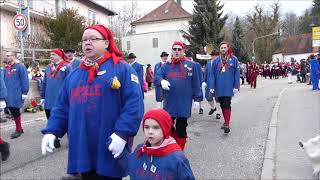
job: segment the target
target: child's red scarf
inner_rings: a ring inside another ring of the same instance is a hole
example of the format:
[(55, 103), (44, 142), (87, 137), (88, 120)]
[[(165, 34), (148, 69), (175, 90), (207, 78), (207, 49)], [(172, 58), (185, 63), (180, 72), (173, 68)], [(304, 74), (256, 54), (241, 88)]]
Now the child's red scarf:
[(146, 142), (137, 152), (137, 157), (140, 157), (142, 154), (143, 153), (149, 156), (164, 156), (176, 151), (181, 151), (181, 149), (180, 147), (172, 137), (170, 135), (170, 137), (164, 140), (160, 147), (148, 147), (146, 144)]

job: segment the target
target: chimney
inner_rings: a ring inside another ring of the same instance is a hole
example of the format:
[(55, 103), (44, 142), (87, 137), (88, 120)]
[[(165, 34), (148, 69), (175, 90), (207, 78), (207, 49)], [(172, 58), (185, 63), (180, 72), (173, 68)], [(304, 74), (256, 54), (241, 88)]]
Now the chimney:
[(181, 5), (181, 0), (176, 0), (177, 3), (180, 7)]

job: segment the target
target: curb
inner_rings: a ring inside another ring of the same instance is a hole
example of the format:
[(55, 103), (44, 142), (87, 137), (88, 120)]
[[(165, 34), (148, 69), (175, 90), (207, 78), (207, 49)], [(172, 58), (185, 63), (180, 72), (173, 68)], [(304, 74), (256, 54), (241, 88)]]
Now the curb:
[(262, 172), (260, 178), (262, 180), (274, 180), (276, 177), (276, 155), (277, 135), (278, 117), (278, 113), (283, 93), (290, 87), (290, 85), (285, 88), (279, 93), (279, 96), (273, 109), (271, 119), (269, 124), (267, 142), (266, 140), (265, 147), (265, 152), (263, 161)]

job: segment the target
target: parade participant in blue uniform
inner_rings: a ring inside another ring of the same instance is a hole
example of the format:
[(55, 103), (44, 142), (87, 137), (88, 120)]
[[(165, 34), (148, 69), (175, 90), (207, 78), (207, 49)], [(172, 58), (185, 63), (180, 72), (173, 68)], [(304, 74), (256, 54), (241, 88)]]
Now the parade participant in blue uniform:
[(310, 76), (311, 82), (313, 87), (312, 90), (319, 90), (319, 81), (320, 71), (320, 67), (319, 62), (314, 55), (310, 55)]
[[(4, 71), (2, 67), (0, 65), (0, 111), (3, 111), (6, 106), (5, 100), (7, 96), (7, 91), (4, 80)], [(2, 161), (6, 161), (9, 157), (10, 153), (9, 147), (10, 149), (9, 143), (4, 141), (0, 136), (0, 147), (1, 159)]]
[[(212, 74), (213, 76), (212, 69), (212, 65), (213, 63), (219, 55), (219, 51), (215, 49), (210, 53), (211, 57), (211, 60), (208, 61), (206, 65), (205, 73), (204, 78), (202, 85), (202, 88), (205, 89), (205, 97), (208, 102), (210, 106), (211, 107), (209, 112), (208, 115), (212, 115), (217, 109), (216, 108), (215, 97), (213, 96), (216, 96), (212, 93), (210, 91), (211, 84), (213, 79)], [(218, 112), (216, 116), (218, 120), (220, 118), (220, 114)]]
[[(50, 55), (51, 63), (46, 67), (43, 81), (42, 85), (41, 96), (43, 98), (44, 104), (45, 113), (48, 120), (49, 120), (51, 113), (51, 111), (58, 97), (61, 88), (63, 84), (65, 79), (69, 73), (70, 71), (70, 67), (67, 62), (67, 58), (63, 50), (56, 48), (58, 49), (53, 49), (50, 53)], [(60, 147), (60, 142), (57, 137), (55, 140), (55, 147), (58, 148)]]
[(11, 133), (11, 138), (16, 138), (20, 136), (24, 132), (21, 125), (21, 118), (20, 107), (21, 109), (24, 102), (24, 101), (27, 97), (27, 96), (29, 89), (29, 82), (27, 69), (23, 63), (16, 58), (16, 53), (14, 52), (7, 52), (6, 55), (6, 60), (8, 64), (6, 66), (4, 71), (5, 77), (5, 84), (9, 93), (7, 95), (6, 104), (12, 115), (14, 119), (16, 125), (16, 129), (14, 133), (12, 135)]
[(42, 153), (52, 152), (54, 148), (54, 141), (55, 137), (63, 137), (66, 132), (68, 135), (69, 148), (67, 174), (81, 174), (81, 179), (121, 179), (127, 175), (121, 169), (117, 159), (125, 148), (130, 152), (132, 145), (133, 137), (137, 134), (144, 110), (142, 94), (138, 78), (134, 69), (125, 62), (121, 53), (116, 46), (112, 33), (109, 29), (102, 25), (93, 25), (86, 28), (82, 37), (82, 47), (85, 57), (80, 66), (69, 74), (62, 87), (57, 100), (51, 112), (51, 116), (48, 122), (47, 127), (42, 130), (44, 136), (42, 140)]
[(199, 109), (202, 96), (200, 90), (201, 83), (198, 75), (197, 68), (195, 62), (187, 61), (184, 55), (185, 49), (184, 43), (175, 41), (172, 47), (172, 55), (171, 62), (164, 64), (160, 70), (156, 75), (155, 80), (155, 84), (162, 86), (163, 90), (164, 109), (171, 115), (175, 127), (172, 127), (172, 133), (177, 142), (183, 151), (186, 143), (187, 133), (186, 129), (188, 124), (187, 119), (191, 116), (192, 100), (194, 100), (194, 104), (193, 109), (197, 111)]
[[(143, 70), (143, 65), (139, 63), (136, 61), (136, 57), (134, 53), (130, 53), (128, 56), (128, 62), (133, 68), (137, 73), (138, 74), (139, 84), (140, 82), (142, 92), (143, 92), (145, 91), (143, 89), (144, 80), (143, 76), (144, 78), (143, 73), (144, 75)], [(144, 93), (143, 93), (143, 97), (144, 95)]]
[(184, 154), (181, 150), (180, 146), (176, 143), (175, 139), (170, 136), (171, 132), (172, 122), (170, 115), (166, 111), (162, 109), (152, 109), (145, 114), (143, 118), (142, 126), (145, 138), (145, 143), (138, 145), (136, 149), (129, 159), (129, 175), (131, 180), (154, 180), (158, 179), (177, 180), (191, 180), (195, 179), (194, 177), (188, 161)]
[[(156, 101), (158, 105), (158, 108), (162, 108), (163, 107), (162, 103), (163, 99), (163, 95), (162, 88), (161, 86), (156, 86), (158, 85), (154, 84), (155, 86), (155, 93)], [(158, 71), (159, 71), (162, 66), (162, 65), (166, 63), (169, 55), (167, 52), (162, 52), (160, 56), (161, 58), (160, 62), (155, 65), (154, 70), (154, 74), (156, 75)]]
[(71, 49), (68, 49), (64, 51), (68, 59), (67, 61), (69, 64), (71, 68), (71, 70), (73, 70), (80, 66), (81, 60), (79, 58), (75, 57), (75, 50)]
[(235, 92), (239, 91), (240, 85), (240, 70), (239, 63), (237, 59), (233, 54), (230, 45), (224, 41), (220, 45), (220, 55), (217, 60), (213, 61), (213, 72), (212, 70), (213, 77), (210, 89), (211, 92), (214, 93), (220, 103), (220, 107), (221, 107), (225, 122), (221, 129), (224, 129), (224, 133), (230, 133), (230, 127), (231, 105), (231, 100)]

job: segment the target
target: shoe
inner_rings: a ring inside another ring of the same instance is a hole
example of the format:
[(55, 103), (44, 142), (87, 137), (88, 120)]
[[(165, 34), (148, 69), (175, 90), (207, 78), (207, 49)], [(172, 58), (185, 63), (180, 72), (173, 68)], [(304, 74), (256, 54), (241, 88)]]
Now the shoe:
[(81, 180), (81, 176), (78, 174), (69, 174), (66, 176), (64, 176), (60, 179), (63, 180)]
[(54, 141), (54, 147), (56, 148), (60, 148), (61, 146), (60, 141), (57, 137)]
[(203, 109), (201, 108), (200, 107), (199, 114), (203, 114)]
[(216, 115), (216, 119), (220, 119), (221, 117), (221, 116), (218, 112)]
[(226, 129), (226, 124), (224, 123), (221, 127), (221, 129)]
[(224, 133), (227, 134), (230, 132), (230, 128), (229, 127), (225, 127), (224, 129)]
[(0, 149), (1, 157), (2, 161), (5, 161), (9, 158), (10, 154), (10, 150), (9, 152), (10, 147), (9, 143), (5, 142), (3, 143), (5, 144), (0, 145)]
[(19, 137), (24, 133), (23, 130), (21, 131), (15, 131), (15, 132), (11, 134), (11, 139), (14, 139)]
[(208, 115), (212, 115), (216, 110), (216, 108), (212, 109), (211, 108), (209, 112)]

